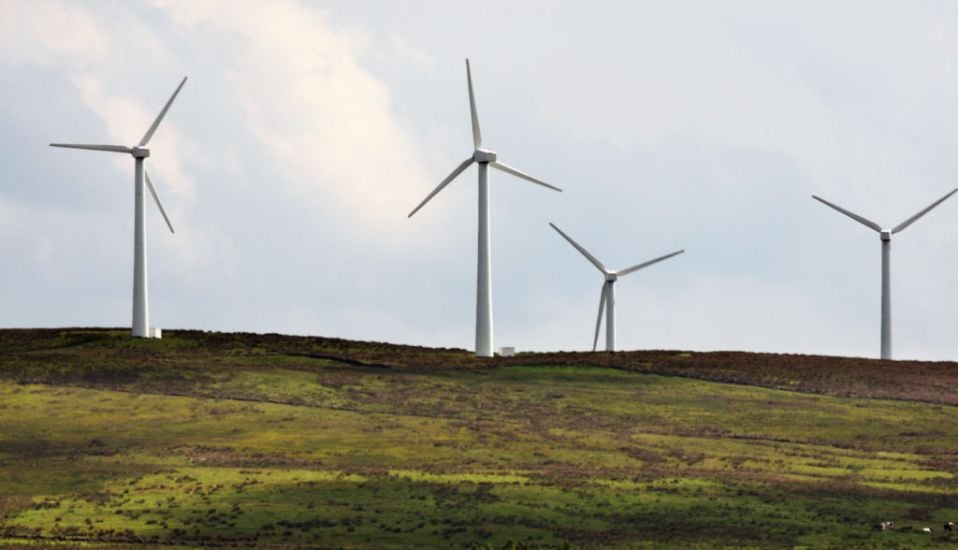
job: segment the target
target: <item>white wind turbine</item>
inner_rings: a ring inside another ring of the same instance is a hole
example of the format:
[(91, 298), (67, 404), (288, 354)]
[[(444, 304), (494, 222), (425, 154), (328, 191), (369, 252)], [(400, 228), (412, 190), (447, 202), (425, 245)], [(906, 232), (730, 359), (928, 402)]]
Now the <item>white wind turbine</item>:
[(891, 236), (903, 230), (958, 191), (957, 187), (927, 207), (893, 228), (889, 229), (883, 228), (876, 223), (814, 195), (813, 198), (855, 220), (879, 233), (882, 245), (881, 309), (881, 359), (892, 359), (892, 329), (890, 285), (890, 250)]
[(184, 78), (138, 144), (132, 147), (121, 145), (103, 145), (51, 143), (51, 147), (58, 147), (130, 154), (134, 158), (135, 168), (134, 271), (133, 294), (132, 335), (136, 337), (157, 338), (161, 336), (160, 330), (149, 326), (146, 249), (144, 223), (145, 211), (144, 180), (171, 233), (175, 232), (162, 206), (154, 186), (144, 167), (144, 160), (151, 155), (146, 147), (176, 97), (188, 79)]
[(555, 230), (593, 264), (603, 275), (605, 280), (601, 292), (593, 346), (593, 351), (596, 350), (598, 337), (602, 321), (603, 310), (605, 309), (607, 315), (606, 324), (606, 351), (615, 351), (615, 303), (614, 284), (618, 278), (642, 269), (682, 253), (685, 250), (679, 250), (663, 256), (617, 271), (609, 270), (597, 259), (584, 248), (567, 235), (556, 226), (550, 222), (550, 226)]
[(478, 163), (478, 258), (476, 326), (476, 343), (475, 352), (478, 357), (493, 357), (493, 340), (490, 254), (491, 250), (489, 220), (489, 195), (487, 170), (488, 166), (556, 191), (562, 190), (498, 161), (496, 152), (483, 148), (475, 101), (468, 58), (466, 62), (468, 88), (474, 147), (473, 153), (449, 174), (407, 217), (411, 217), (446, 186), (473, 163)]

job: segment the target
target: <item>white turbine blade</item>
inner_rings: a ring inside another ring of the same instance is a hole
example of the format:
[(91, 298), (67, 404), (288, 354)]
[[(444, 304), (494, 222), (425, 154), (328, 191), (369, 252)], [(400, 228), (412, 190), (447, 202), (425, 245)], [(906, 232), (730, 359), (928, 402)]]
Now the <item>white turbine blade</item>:
[(631, 267), (615, 272), (617, 276), (623, 276), (639, 270), (677, 255), (684, 253), (684, 250), (678, 250), (678, 251), (662, 256), (646, 262), (641, 263)]
[(149, 175), (148, 172), (144, 171), (145, 179), (149, 189), (167, 225), (171, 232), (175, 234), (175, 232), (171, 223), (161, 203), (157, 193)]
[(176, 97), (184, 85), (187, 79), (185, 76), (159, 114), (138, 144), (141, 147), (146, 146), (164, 117)]
[(827, 201), (817, 196), (813, 195), (812, 198), (838, 211), (876, 231), (881, 232), (881, 226), (874, 222), (838, 206)]
[(954, 193), (958, 192), (958, 187), (944, 196), (902, 223), (892, 229), (892, 233), (897, 233), (903, 230), (937, 206), (953, 195)]
[(471, 157), (464, 161), (437, 186), (407, 217), (411, 217), (447, 185), (460, 174), (475, 160)]
[(596, 258), (592, 255), (583, 247), (577, 243), (570, 237), (560, 230), (557, 226), (550, 222), (549, 225), (555, 230), (573, 246), (604, 274), (609, 273), (605, 266)]
[(479, 149), (482, 141), (477, 112), (471, 74), (470, 64), (468, 59), (466, 59), (468, 90), (469, 96), (471, 120), (475, 148)]
[(51, 143), (50, 146), (54, 147), (101, 151), (125, 153), (131, 153), (131, 148), (119, 145), (106, 145), (84, 144), (73, 144)]
[(597, 347), (597, 342), (601, 326), (605, 304), (607, 296), (607, 288), (609, 283), (605, 282), (602, 286), (602, 290), (600, 296), (600, 300), (596, 325), (594, 339), (593, 347), (592, 351), (595, 352)]
[(488, 164), (502, 171), (526, 180), (562, 193), (562, 189), (559, 188), (544, 182), (520, 171), (514, 168), (497, 161), (493, 161)]

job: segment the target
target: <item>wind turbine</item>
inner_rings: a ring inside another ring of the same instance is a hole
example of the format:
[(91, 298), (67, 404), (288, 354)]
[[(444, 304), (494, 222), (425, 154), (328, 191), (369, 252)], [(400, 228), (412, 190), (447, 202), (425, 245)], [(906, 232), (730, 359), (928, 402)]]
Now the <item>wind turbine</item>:
[(924, 215), (957, 192), (958, 188), (951, 191), (941, 198), (898, 225), (891, 229), (882, 228), (879, 224), (865, 218), (814, 195), (813, 198), (855, 220), (879, 233), (882, 246), (881, 308), (881, 359), (892, 359), (892, 330), (890, 284), (890, 254), (891, 236), (902, 231)]
[(150, 156), (150, 150), (146, 147), (187, 79), (185, 76), (138, 144), (132, 147), (121, 145), (101, 145), (50, 143), (51, 147), (58, 147), (131, 154), (135, 162), (135, 171), (134, 264), (132, 331), (133, 337), (161, 338), (161, 330), (149, 326), (146, 253), (144, 222), (145, 213), (144, 180), (171, 233), (175, 232), (160, 201), (152, 181), (144, 167), (144, 160)]
[(478, 248), (476, 334), (475, 354), (481, 357), (493, 357), (492, 303), (491, 288), (491, 249), (489, 219), (489, 195), (487, 170), (489, 166), (536, 184), (561, 192), (558, 188), (498, 161), (496, 152), (483, 148), (472, 83), (469, 61), (466, 58), (467, 79), (474, 146), (473, 153), (450, 173), (407, 217), (411, 217), (445, 187), (473, 163), (478, 163)]
[(595, 352), (602, 320), (603, 309), (606, 309), (606, 351), (615, 351), (615, 302), (614, 285), (618, 278), (629, 274), (682, 253), (685, 250), (679, 250), (671, 253), (633, 266), (625, 269), (615, 271), (607, 269), (604, 265), (584, 248), (562, 231), (555, 225), (550, 222), (549, 225), (574, 247), (600, 271), (604, 276), (605, 281), (601, 292), (593, 346)]

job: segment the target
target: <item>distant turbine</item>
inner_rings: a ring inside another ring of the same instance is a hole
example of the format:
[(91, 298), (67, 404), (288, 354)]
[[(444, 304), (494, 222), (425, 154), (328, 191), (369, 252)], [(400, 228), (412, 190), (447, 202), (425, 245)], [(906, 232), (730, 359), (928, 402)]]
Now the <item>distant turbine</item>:
[(550, 226), (555, 230), (584, 256), (598, 269), (603, 273), (605, 280), (601, 292), (593, 346), (593, 351), (596, 350), (598, 337), (602, 321), (603, 308), (607, 311), (606, 328), (606, 351), (615, 351), (615, 305), (614, 284), (618, 278), (685, 252), (680, 250), (628, 268), (616, 271), (609, 270), (597, 259), (584, 248), (567, 235), (556, 226), (550, 222)]
[(879, 224), (865, 218), (814, 195), (813, 198), (855, 220), (879, 233), (882, 245), (881, 311), (881, 359), (892, 359), (892, 324), (890, 286), (890, 251), (891, 235), (903, 230), (958, 191), (957, 187), (941, 198), (890, 230), (882, 228)]
[(493, 357), (492, 299), (491, 294), (491, 280), (489, 210), (487, 167), (491, 166), (504, 172), (557, 191), (562, 190), (498, 161), (495, 151), (481, 148), (482, 142), (475, 102), (469, 60), (467, 59), (466, 64), (474, 149), (474, 153), (451, 172), (407, 217), (411, 217), (438, 193), (474, 162), (478, 164), (478, 261), (476, 327), (476, 343), (475, 352), (478, 357)]
[(187, 80), (185, 76), (143, 137), (136, 146), (109, 145), (69, 144), (53, 143), (49, 145), (57, 147), (132, 154), (135, 161), (135, 180), (134, 268), (132, 331), (133, 337), (160, 337), (160, 330), (149, 327), (146, 249), (144, 226), (144, 178), (154, 200), (171, 232), (175, 232), (163, 208), (151, 179), (144, 169), (144, 159), (150, 156), (150, 151), (146, 147), (177, 95)]

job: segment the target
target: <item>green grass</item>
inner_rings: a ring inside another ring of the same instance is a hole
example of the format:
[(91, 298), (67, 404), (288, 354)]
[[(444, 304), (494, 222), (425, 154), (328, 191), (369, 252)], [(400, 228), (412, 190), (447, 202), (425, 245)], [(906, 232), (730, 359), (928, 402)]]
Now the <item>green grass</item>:
[[(781, 389), (805, 384), (772, 384), (767, 357), (756, 371), (755, 386), (742, 379), (749, 368), (737, 368), (734, 384), (717, 381), (708, 362), (691, 354), (660, 352), (645, 362), (624, 354), (618, 367), (606, 353), (590, 366), (591, 353), (568, 357), (528, 356), (480, 364), (462, 352), (264, 335), (225, 335), (172, 331), (161, 341), (132, 340), (119, 331), (68, 330), (60, 331), (0, 331), (0, 545), (75, 544), (110, 547), (123, 544), (250, 545), (293, 547), (604, 546), (628, 548), (939, 547), (958, 544), (958, 537), (940, 531), (942, 522), (958, 519), (958, 427), (955, 405), (858, 384), (860, 394), (897, 395), (882, 399), (829, 394), (819, 386), (800, 392)], [(837, 359), (831, 371), (816, 373), (816, 379), (842, 380), (846, 361)], [(669, 370), (682, 361), (699, 361), (684, 377)], [(872, 525), (885, 519), (897, 522), (894, 532), (874, 532)], [(936, 530), (931, 536), (917, 531), (926, 525)]]

